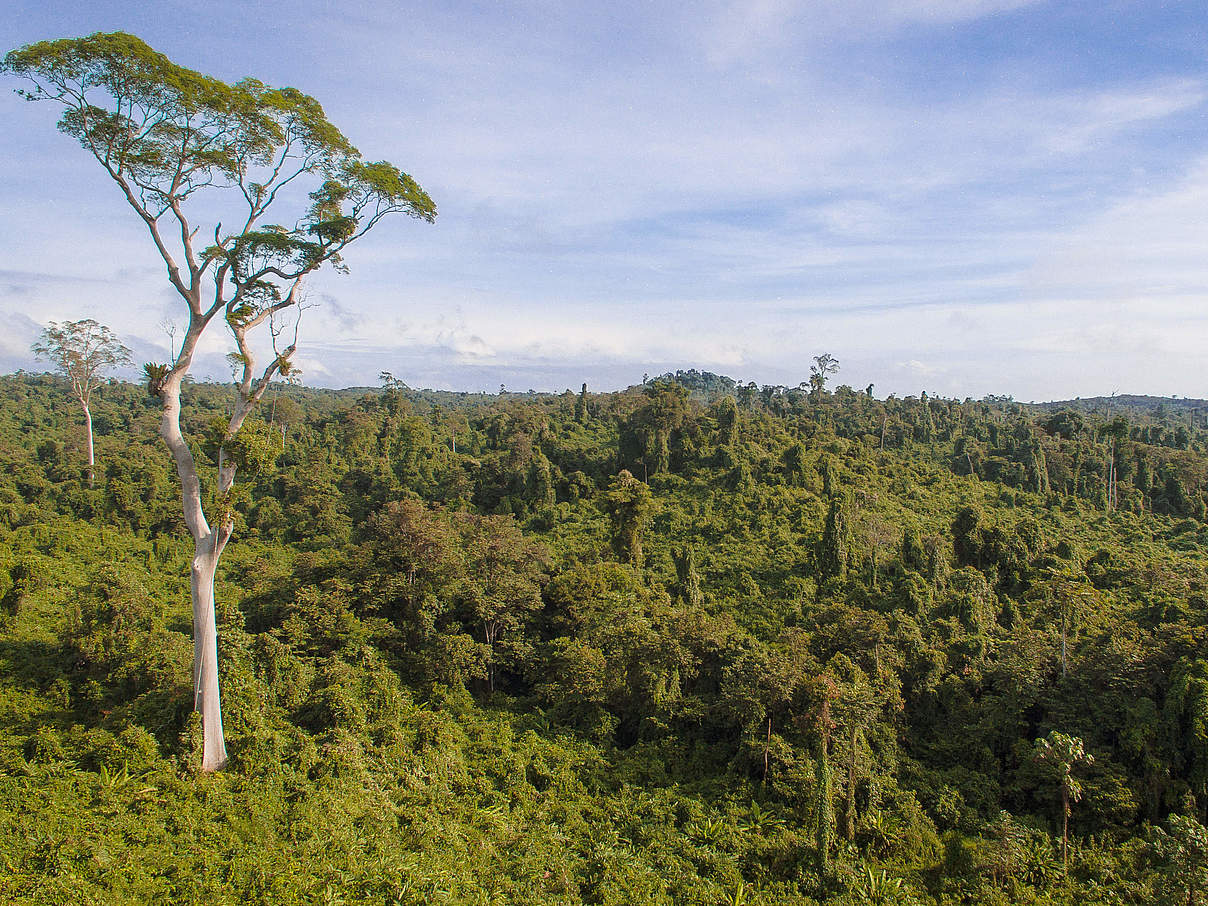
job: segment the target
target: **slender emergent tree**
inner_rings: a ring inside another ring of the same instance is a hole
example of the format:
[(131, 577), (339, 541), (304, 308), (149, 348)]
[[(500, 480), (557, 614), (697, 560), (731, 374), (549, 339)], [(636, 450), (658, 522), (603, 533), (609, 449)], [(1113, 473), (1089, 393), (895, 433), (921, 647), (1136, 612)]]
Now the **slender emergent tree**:
[(68, 380), (74, 395), (82, 408), (85, 420), (86, 434), (87, 475), (90, 488), (94, 486), (94, 470), (95, 464), (92, 417), (90, 407), (92, 393), (102, 384), (111, 370), (131, 363), (131, 352), (109, 328), (91, 319), (49, 323), (31, 347), (37, 357), (52, 363)]
[(1055, 776), (1060, 786), (1062, 813), (1062, 854), (1063, 870), (1068, 872), (1068, 826), (1072, 803), (1078, 802), (1082, 797), (1082, 785), (1073, 775), (1074, 770), (1081, 766), (1094, 764), (1094, 757), (1085, 751), (1082, 738), (1069, 736), (1054, 729), (1046, 738), (1036, 738), (1033, 758), (1036, 762), (1047, 766)]
[(826, 383), (830, 375), (837, 373), (840, 369), (840, 364), (838, 359), (828, 352), (813, 358), (809, 383), (811, 395), (818, 399), (825, 390)]
[[(97, 161), (146, 230), (188, 320), (175, 357), (148, 387), (162, 400), (161, 434), (176, 464), (182, 490), (183, 516), (195, 546), (191, 569), (194, 634), (194, 708), (200, 712), (204, 739), (202, 770), (217, 770), (227, 762), (220, 710), (213, 583), (218, 562), (234, 528), (232, 491), (245, 446), (239, 437), (241, 427), (274, 378), (291, 370), (304, 280), (326, 264), (341, 269), (344, 250), (391, 214), (434, 220), (435, 204), (413, 179), (388, 162), (368, 162), (327, 118), (318, 102), (294, 88), (272, 88), (250, 77), (232, 85), (181, 67), (130, 34), (114, 33), (36, 43), (7, 53), (0, 68), (26, 80), (22, 96), (62, 107), (59, 130), (72, 137)], [(203, 495), (201, 475), (181, 429), (181, 387), (203, 333), (219, 324), (233, 336), (237, 399), (216, 449), (216, 469), (209, 493)], [(217, 210), (227, 212), (202, 228), (197, 215)]]

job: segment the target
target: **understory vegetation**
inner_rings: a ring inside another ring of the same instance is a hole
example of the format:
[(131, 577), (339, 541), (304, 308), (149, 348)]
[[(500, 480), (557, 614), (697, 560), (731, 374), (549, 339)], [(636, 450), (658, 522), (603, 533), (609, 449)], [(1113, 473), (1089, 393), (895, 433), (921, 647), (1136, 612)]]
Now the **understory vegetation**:
[[(849, 389), (760, 387), (687, 371), (617, 393), (475, 395), (411, 391), (392, 380), (384, 390), (273, 389), (239, 436), (238, 527), (217, 574), (220, 665), (229, 768), (201, 773), (199, 725), (192, 712), (189, 557), (175, 473), (156, 433), (159, 405), (142, 387), (111, 382), (92, 403), (96, 485), (89, 488), (76, 405), (65, 382), (45, 375), (0, 377), (0, 900), (38, 903), (1081, 904), (1203, 903), (1208, 882), (1208, 520), (1208, 411), (1192, 401), (1102, 400), (1041, 407), (1008, 400), (880, 399)], [(229, 386), (185, 384), (186, 430), (199, 464), (210, 463), (236, 395)]]

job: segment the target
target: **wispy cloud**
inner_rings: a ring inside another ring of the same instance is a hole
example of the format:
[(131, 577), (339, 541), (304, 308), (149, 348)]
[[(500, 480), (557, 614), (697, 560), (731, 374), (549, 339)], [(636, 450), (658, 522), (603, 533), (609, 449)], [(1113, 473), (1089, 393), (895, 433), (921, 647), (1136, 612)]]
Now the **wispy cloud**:
[(782, 62), (778, 54), (790, 48), (811, 48), (834, 42), (847, 43), (876, 36), (883, 37), (907, 26), (933, 26), (967, 22), (1036, 5), (1040, 0), (725, 0), (705, 5), (706, 12), (699, 18), (700, 41), (708, 60), (715, 65), (760, 63), (775, 50), (777, 63)]
[[(435, 196), (441, 212), (437, 225), (386, 224), (348, 255), (352, 275), (318, 277), (302, 324), (303, 368), (309, 382), (373, 384), (380, 369), (404, 378), (495, 387), (491, 373), (542, 388), (695, 365), (791, 384), (807, 374), (809, 356), (826, 349), (840, 356), (853, 383), (957, 393), (1094, 393), (1124, 348), (1141, 363), (1135, 380), (1191, 387), (1200, 377), (1177, 351), (1208, 339), (1189, 302), (1207, 285), (1208, 69), (1194, 43), (1176, 49), (1168, 37), (1208, 30), (1206, 11), (1121, 9), (1115, 21), (1095, 10), (1013, 0), (744, 0), (684, 8), (651, 4), (365, 7), (334, 19), (306, 1), (288, 21), (265, 7), (239, 39), (218, 51), (146, 16), (135, 22), (116, 5), (79, 10), (72, 32), (125, 24), (188, 65), (231, 78), (247, 73), (310, 90), (370, 157), (396, 158)], [(166, 309), (179, 310), (144, 234), (78, 149), (52, 129), (50, 111), (3, 97), (0, 108), (14, 138), (14, 165), (0, 182), (0, 218), (24, 226), (0, 252), (0, 316), (24, 311), (37, 319), (94, 316), (151, 346), (166, 344), (157, 327)], [(38, 39), (67, 26), (32, 8), (19, 26)], [(203, 361), (220, 376), (228, 339), (220, 331), (207, 338)], [(221, 0), (198, 15), (198, 29), (239, 12)], [(1131, 329), (1141, 310), (1149, 312), (1144, 331)]]
[(1047, 120), (1065, 123), (1050, 130), (1041, 147), (1058, 154), (1075, 155), (1088, 151), (1094, 144), (1109, 141), (1117, 133), (1203, 105), (1206, 96), (1204, 81), (1199, 79), (1175, 78), (1140, 86), (1055, 98), (1049, 103), (1052, 111)]
[(1208, 284), (1208, 181), (1208, 155), (1203, 157), (1174, 185), (1147, 192), (1139, 191), (1110, 205), (1107, 209), (1058, 237), (1028, 272), (1030, 288), (1047, 293), (1058, 291), (1078, 298), (1099, 299), (1107, 303), (1143, 297), (1181, 299), (1203, 295)]

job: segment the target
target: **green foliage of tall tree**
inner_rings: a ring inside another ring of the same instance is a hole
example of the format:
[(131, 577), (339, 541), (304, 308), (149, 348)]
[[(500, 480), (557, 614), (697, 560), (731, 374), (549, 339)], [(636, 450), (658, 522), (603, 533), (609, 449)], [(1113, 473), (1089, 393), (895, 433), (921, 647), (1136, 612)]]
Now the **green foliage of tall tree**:
[(838, 359), (829, 353), (824, 353), (813, 358), (809, 381), (811, 395), (816, 398), (820, 398), (825, 391), (826, 384), (830, 376), (840, 371), (840, 364)]
[(834, 826), (833, 780), (830, 759), (831, 734), (835, 726), (831, 714), (831, 705), (839, 693), (833, 678), (823, 673), (814, 683), (813, 696), (816, 700), (814, 720), (816, 738), (814, 764), (814, 780), (815, 784), (812, 823), (816, 867), (820, 876), (825, 876), (830, 866), (831, 850), (835, 839)]
[(717, 402), (714, 408), (718, 431), (718, 444), (722, 446), (730, 446), (736, 443), (738, 438), (739, 415), (737, 404), (733, 396), (727, 394)]
[(627, 459), (636, 468), (641, 467), (644, 480), (650, 476), (667, 473), (671, 469), (673, 447), (687, 416), (688, 390), (678, 383), (655, 381), (643, 387), (643, 402), (626, 422), (626, 438), (631, 451)]
[(848, 566), (851, 537), (851, 532), (846, 501), (840, 495), (830, 499), (817, 554), (818, 572), (821, 579), (841, 579), (845, 576)]
[(589, 418), (588, 399), (588, 390), (587, 383), (583, 382), (580, 393), (576, 399), (575, 408), (575, 420), (581, 424), (586, 424)]
[(622, 470), (611, 482), (602, 500), (611, 517), (613, 530), (612, 541), (615, 552), (622, 561), (639, 568), (644, 564), (643, 535), (651, 517), (652, 497), (648, 486), (634, 477), (628, 470)]
[(678, 596), (687, 607), (692, 608), (699, 607), (703, 601), (703, 591), (701, 579), (696, 563), (696, 555), (694, 549), (690, 546), (685, 546), (674, 556), (676, 572), (676, 591)]
[(1175, 664), (1170, 676), (1170, 686), (1165, 705), (1165, 717), (1178, 743), (1179, 759), (1184, 769), (1201, 814), (1208, 808), (1208, 661), (1201, 658), (1183, 657)]

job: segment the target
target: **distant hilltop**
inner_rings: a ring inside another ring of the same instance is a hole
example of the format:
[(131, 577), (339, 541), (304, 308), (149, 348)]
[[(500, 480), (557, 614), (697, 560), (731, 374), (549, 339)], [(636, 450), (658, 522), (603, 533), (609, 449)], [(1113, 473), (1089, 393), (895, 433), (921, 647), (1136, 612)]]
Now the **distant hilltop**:
[[(1101, 396), (1042, 402), (1023, 403), (1008, 395), (993, 395), (986, 397), (984, 401), (996, 404), (1019, 404), (1044, 410), (1077, 409), (1088, 412), (1105, 412), (1110, 409), (1156, 415), (1184, 411), (1208, 410), (1208, 400), (1195, 398), (1171, 397), (1129, 394), (1111, 396)], [(640, 389), (644, 384), (658, 381), (679, 383), (700, 396), (710, 397), (732, 393), (747, 385), (742, 381), (728, 376), (695, 369), (687, 369), (644, 378), (643, 384), (629, 386), (628, 391)], [(798, 389), (785, 386), (774, 386), (776, 390)]]
[(1178, 411), (1191, 412), (1208, 409), (1208, 400), (1195, 398), (1129, 395), (1103, 396), (1031, 404), (1047, 410), (1072, 408), (1090, 412), (1104, 412), (1110, 410), (1130, 411), (1159, 415)]

